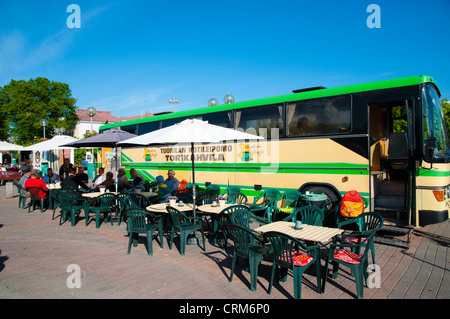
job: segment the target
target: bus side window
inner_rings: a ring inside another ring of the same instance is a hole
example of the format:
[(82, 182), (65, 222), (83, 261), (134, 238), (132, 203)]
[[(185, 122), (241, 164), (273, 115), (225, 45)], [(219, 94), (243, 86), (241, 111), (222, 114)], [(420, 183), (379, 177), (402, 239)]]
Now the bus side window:
[(269, 105), (236, 110), (235, 114), (236, 128), (251, 133), (270, 138), (272, 133), (272, 129), (278, 129), (278, 136), (284, 136), (283, 104), (278, 105)]
[(287, 136), (318, 135), (330, 135), (350, 133), (351, 127), (351, 98), (349, 94), (342, 96), (334, 97), (323, 99), (318, 99), (290, 102), (287, 107)]

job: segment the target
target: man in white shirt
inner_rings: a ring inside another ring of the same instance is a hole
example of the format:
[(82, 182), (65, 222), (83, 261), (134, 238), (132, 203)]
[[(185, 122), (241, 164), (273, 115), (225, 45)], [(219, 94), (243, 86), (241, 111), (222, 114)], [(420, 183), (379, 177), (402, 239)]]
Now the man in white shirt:
[(106, 180), (106, 175), (104, 173), (104, 169), (105, 168), (101, 167), (99, 169), (99, 174), (93, 179), (92, 183), (94, 187), (98, 186)]

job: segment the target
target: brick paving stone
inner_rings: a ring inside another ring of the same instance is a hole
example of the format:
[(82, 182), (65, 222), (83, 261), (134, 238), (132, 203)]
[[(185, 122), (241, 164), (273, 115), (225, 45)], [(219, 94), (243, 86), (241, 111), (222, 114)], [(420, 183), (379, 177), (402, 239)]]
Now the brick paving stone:
[[(293, 279), (290, 270), (286, 282), (275, 281), (271, 295), (267, 294), (272, 269), (270, 260), (264, 260), (260, 266), (256, 292), (249, 291), (250, 277), (241, 263), (237, 265), (232, 283), (228, 281), (231, 270), (232, 248), (224, 249), (214, 246), (207, 239), (205, 252), (198, 245), (187, 245), (185, 257), (179, 254), (178, 238), (175, 239), (174, 247), (170, 251), (168, 233), (164, 238), (164, 248), (160, 247), (159, 239), (153, 241), (153, 256), (147, 256), (144, 236), (140, 237), (139, 245), (131, 249), (130, 255), (126, 254), (128, 241), (125, 224), (102, 223), (98, 230), (93, 222), (85, 226), (84, 213), (74, 228), (67, 222), (59, 226), (59, 208), (55, 214), (56, 218), (52, 220), (53, 211), (47, 210), (42, 214), (38, 209), (30, 213), (17, 207), (18, 198), (4, 199), (5, 187), (0, 188), (0, 299), (7, 299), (137, 299), (218, 299), (222, 300), (267, 299), (293, 299)], [(379, 244), (375, 245), (377, 263), (381, 268), (382, 286), (374, 289), (365, 288), (365, 297), (375, 299), (406, 298), (449, 299), (449, 255), (450, 222), (417, 229), (413, 234), (410, 250)], [(353, 299), (356, 295), (356, 286), (353, 278), (345, 267), (341, 267), (338, 280), (328, 279), (325, 294), (316, 293), (316, 277), (311, 267), (304, 275), (302, 294), (303, 299)], [(81, 288), (67, 288), (66, 281), (69, 275), (66, 267), (71, 264), (79, 264), (81, 272)], [(327, 252), (326, 249), (321, 249), (321, 262), (324, 267)]]

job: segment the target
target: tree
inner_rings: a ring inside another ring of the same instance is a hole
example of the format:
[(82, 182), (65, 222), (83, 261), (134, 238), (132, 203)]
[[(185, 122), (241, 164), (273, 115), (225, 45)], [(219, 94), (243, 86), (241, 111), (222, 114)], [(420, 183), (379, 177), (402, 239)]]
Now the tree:
[(443, 98), (441, 101), (442, 106), (445, 120), (447, 125), (447, 133), (449, 137), (450, 135), (450, 103), (448, 99), (449, 98)]
[(35, 140), (43, 136), (43, 128), (40, 123), (40, 119), (48, 119), (48, 124), (45, 129), (46, 137), (51, 138), (55, 133), (55, 128), (64, 128), (66, 132), (72, 130), (78, 120), (76, 113), (76, 99), (72, 97), (69, 85), (61, 82), (51, 81), (46, 78), (40, 77), (28, 81), (22, 80), (13, 80), (8, 84), (0, 88), (0, 139), (4, 140), (8, 137), (12, 137), (15, 143), (23, 145), (33, 144)]

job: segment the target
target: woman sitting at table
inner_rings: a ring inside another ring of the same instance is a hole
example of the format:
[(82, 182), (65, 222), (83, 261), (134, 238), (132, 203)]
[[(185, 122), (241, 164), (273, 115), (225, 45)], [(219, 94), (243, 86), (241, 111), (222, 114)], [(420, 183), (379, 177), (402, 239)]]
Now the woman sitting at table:
[[(98, 185), (101, 186), (106, 186), (106, 189), (110, 191), (111, 192), (115, 192), (115, 184), (113, 172), (109, 171), (106, 174), (106, 180)], [(94, 191), (97, 192), (99, 192), (99, 187), (97, 186)]]

